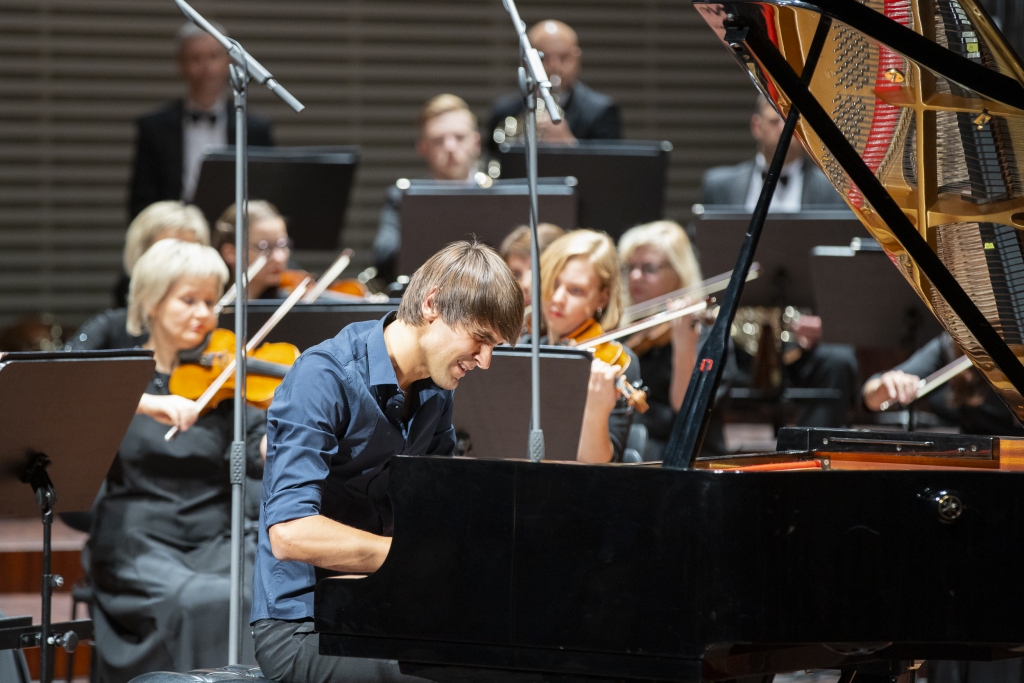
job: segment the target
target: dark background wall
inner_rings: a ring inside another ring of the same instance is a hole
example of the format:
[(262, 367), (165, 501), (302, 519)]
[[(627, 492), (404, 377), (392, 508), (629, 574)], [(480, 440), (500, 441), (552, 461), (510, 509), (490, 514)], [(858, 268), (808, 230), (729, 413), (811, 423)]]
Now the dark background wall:
[[(109, 304), (109, 290), (119, 268), (135, 117), (183, 93), (174, 66), (174, 33), (184, 20), (171, 0), (0, 0), (0, 327), (28, 313), (50, 312), (69, 329)], [(251, 109), (274, 120), (278, 145), (358, 144), (364, 151), (343, 242), (357, 251), (356, 268), (369, 263), (368, 251), (385, 187), (399, 177), (417, 177), (424, 171), (413, 150), (418, 109), (426, 99), (445, 90), (461, 95), (483, 119), (493, 96), (513, 89), (517, 52), (513, 30), (499, 0), (196, 0), (194, 7), (222, 23), (308, 107), (295, 116), (260, 86), (252, 86)], [(583, 80), (614, 96), (622, 103), (627, 137), (669, 140), (674, 144), (667, 215), (684, 219), (697, 196), (700, 174), (711, 165), (739, 160), (753, 153), (746, 126), (755, 91), (687, 0), (598, 0), (550, 2), (522, 0), (519, 10), (527, 23), (554, 16), (577, 27), (584, 51)], [(314, 266), (325, 257), (312, 254), (305, 257)]]

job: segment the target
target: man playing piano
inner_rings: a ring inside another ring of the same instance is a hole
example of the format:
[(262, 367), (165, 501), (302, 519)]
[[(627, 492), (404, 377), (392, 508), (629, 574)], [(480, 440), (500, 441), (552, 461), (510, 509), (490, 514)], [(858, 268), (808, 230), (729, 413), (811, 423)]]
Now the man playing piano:
[(253, 623), (257, 659), (265, 676), (281, 683), (325, 683), (329, 681), (403, 681), (396, 662), (320, 657), (313, 627), (313, 593), (317, 578), (336, 573), (370, 574), (382, 565), (390, 551), (393, 517), (386, 491), (392, 455), (449, 455), (456, 445), (452, 422), (453, 392), (461, 377), (475, 368), (487, 369), (494, 345), (517, 340), (524, 315), (521, 290), (509, 268), (491, 248), (475, 243), (455, 242), (431, 257), (413, 276), (398, 311), (381, 320), (348, 325), (337, 336), (303, 353), (276, 393), (268, 418), (268, 446), (254, 579)]

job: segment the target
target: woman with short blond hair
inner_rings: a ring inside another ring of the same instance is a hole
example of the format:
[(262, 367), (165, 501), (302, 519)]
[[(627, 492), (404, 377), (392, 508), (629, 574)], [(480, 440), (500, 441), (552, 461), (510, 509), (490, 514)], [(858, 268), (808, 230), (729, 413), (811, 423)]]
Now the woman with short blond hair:
[(127, 329), (127, 302), (130, 285), (130, 275), (136, 263), (153, 244), (165, 239), (174, 239), (206, 245), (210, 245), (210, 234), (207, 222), (198, 207), (168, 200), (154, 203), (144, 209), (131, 223), (126, 234), (125, 245), (122, 258), (124, 270), (114, 290), (115, 307), (98, 314), (84, 323), (65, 345), (68, 350), (104, 350), (136, 347), (146, 341), (146, 333), (129, 333)]
[(198, 207), (186, 204), (180, 201), (167, 200), (157, 202), (148, 206), (134, 218), (127, 230), (123, 255), (124, 272), (130, 275), (137, 262), (152, 245), (161, 240), (170, 238), (198, 243), (204, 245), (210, 245), (210, 231), (207, 221)]
[[(659, 460), (685, 396), (696, 360), (702, 337), (702, 326), (691, 316), (685, 316), (670, 323), (670, 333), (636, 347), (641, 371), (647, 385), (647, 398), (649, 410), (638, 418), (646, 428), (649, 435), (644, 460)], [(620, 237), (619, 246), (628, 296), (630, 304), (641, 304), (679, 289), (699, 283), (703, 277), (685, 230), (676, 222), (663, 220), (630, 228)], [(705, 441), (707, 452), (721, 453), (726, 450), (721, 422), (716, 414), (709, 428)], [(737, 373), (734, 355), (729, 353), (718, 393), (722, 396)], [(645, 332), (639, 335), (654, 339), (654, 333)]]
[[(149, 332), (144, 348), (152, 349), (157, 368), (117, 453), (105, 483), (105, 493), (96, 503), (89, 543), (89, 573), (95, 594), (95, 663), (102, 681), (126, 681), (151, 670), (182, 671), (222, 665), (227, 656), (228, 606), (230, 591), (230, 492), (229, 459), (233, 434), (233, 404), (229, 399), (201, 417), (194, 402), (169, 393), (169, 378), (179, 363), (179, 353), (200, 346), (218, 323), (213, 308), (223, 291), (229, 273), (217, 252), (210, 247), (167, 238), (156, 243), (138, 259), (132, 273), (127, 325), (133, 333)], [(262, 475), (261, 441), (265, 432), (266, 413), (247, 406), (247, 470), (250, 478)], [(163, 438), (171, 424), (183, 431), (169, 442)], [(247, 539), (251, 562), (255, 539)], [(254, 661), (251, 647), (243, 661)]]

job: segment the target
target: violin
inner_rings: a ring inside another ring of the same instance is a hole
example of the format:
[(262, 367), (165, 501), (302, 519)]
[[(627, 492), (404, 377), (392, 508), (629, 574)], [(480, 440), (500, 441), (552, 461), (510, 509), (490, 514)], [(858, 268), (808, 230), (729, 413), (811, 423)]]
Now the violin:
[[(323, 295), (332, 298), (363, 301), (371, 294), (365, 284), (354, 278), (338, 279), (326, 288)], [(313, 277), (308, 271), (295, 269), (283, 271), (279, 287), (286, 292), (291, 292), (304, 279)]]
[(581, 346), (591, 351), (597, 359), (619, 368), (621, 372), (616, 379), (615, 386), (627, 401), (628, 405), (642, 414), (649, 409), (645, 391), (630, 384), (623, 374), (631, 362), (631, 357), (624, 349), (622, 344), (613, 340), (595, 344), (594, 341), (606, 334), (597, 319), (592, 318), (566, 336), (564, 342), (572, 346)]
[[(180, 364), (171, 375), (168, 388), (172, 393), (193, 400), (199, 399), (235, 358), (236, 338), (232, 331), (218, 328), (211, 333), (196, 361)], [(296, 346), (286, 343), (265, 343), (246, 356), (246, 400), (248, 404), (265, 410), (269, 407), (277, 388), (301, 352)], [(204, 411), (213, 410), (222, 400), (234, 398), (235, 377), (232, 372), (227, 379), (206, 403)]]
[[(373, 275), (368, 275), (366, 270), (358, 278), (338, 279), (338, 277), (347, 267), (354, 253), (351, 249), (346, 248), (335, 261), (322, 275), (317, 283), (301, 300), (305, 303), (312, 303), (322, 296), (334, 299), (357, 301), (374, 300), (381, 296), (370, 292), (364, 281), (371, 279), (376, 272), (373, 268)], [(279, 287), (287, 292), (292, 292), (301, 280), (312, 279), (312, 275), (302, 270), (286, 270), (282, 275)], [(383, 294), (383, 300), (387, 301), (387, 296)]]
[[(224, 355), (219, 357), (224, 361), (218, 364), (218, 372), (211, 372), (204, 376), (209, 380), (205, 389), (195, 401), (201, 413), (207, 409), (215, 399), (220, 400), (234, 395), (233, 387), (228, 397), (220, 393), (229, 383), (234, 381), (236, 361), (234, 354), (234, 336), (231, 332), (231, 343)], [(255, 367), (250, 364), (249, 360), (276, 325), (310, 290), (311, 280), (307, 277), (295, 289), (248, 342), (245, 348), (246, 368)], [(262, 359), (266, 362), (272, 362), (281, 365), (290, 365), (298, 356), (298, 348), (292, 347), (293, 351), (283, 352), (279, 356), (275, 353), (280, 351), (280, 345), (266, 345), (279, 348), (274, 348), (276, 360)], [(171, 441), (179, 431), (177, 427), (172, 427), (164, 436), (165, 441)], [(272, 386), (269, 396), (263, 396), (268, 406), (273, 397), (273, 392), (280, 382)], [(291, 361), (287, 363), (278, 362), (291, 354)], [(250, 385), (249, 378), (246, 379), (246, 390)], [(266, 371), (270, 372), (271, 368), (263, 366)], [(169, 387), (172, 393), (176, 393), (173, 387)], [(215, 362), (211, 355), (211, 365)], [(170, 383), (174, 383), (173, 373)], [(275, 368), (280, 373), (281, 367)]]
[(624, 343), (630, 349), (638, 356), (642, 356), (652, 349), (663, 347), (671, 343), (672, 337), (672, 323), (663, 323), (652, 328), (635, 333), (626, 339)]

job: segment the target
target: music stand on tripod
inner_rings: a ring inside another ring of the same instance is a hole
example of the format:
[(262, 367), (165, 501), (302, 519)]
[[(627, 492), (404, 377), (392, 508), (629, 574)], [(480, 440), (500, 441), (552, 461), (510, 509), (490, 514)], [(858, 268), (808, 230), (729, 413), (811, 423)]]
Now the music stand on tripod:
[(58, 645), (72, 652), (82, 638), (92, 638), (92, 622), (86, 619), (51, 625), (51, 600), (53, 588), (63, 585), (62, 577), (51, 574), (51, 528), (53, 513), (90, 509), (137, 408), (140, 398), (154, 373), (155, 365), (150, 351), (121, 350), (48, 353), (0, 353), (0, 517), (27, 517), (41, 514), (43, 526), (42, 624), (32, 626), (30, 617), (0, 618), (0, 649), (41, 647), (41, 683), (51, 683), (53, 670), (52, 653)]

